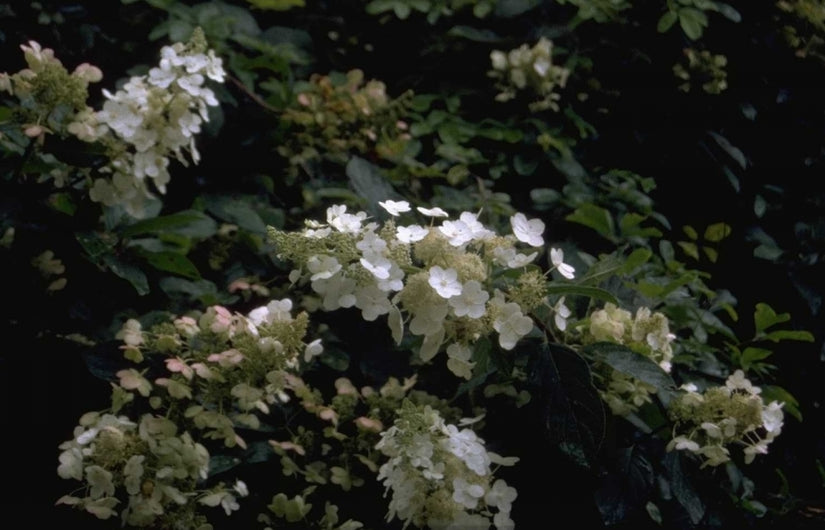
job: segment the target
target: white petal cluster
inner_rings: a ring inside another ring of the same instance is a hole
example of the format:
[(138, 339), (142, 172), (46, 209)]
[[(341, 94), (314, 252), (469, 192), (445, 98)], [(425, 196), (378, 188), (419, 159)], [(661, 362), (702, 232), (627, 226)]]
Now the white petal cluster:
[(749, 464), (760, 454), (767, 454), (769, 445), (781, 432), (784, 416), (781, 403), (774, 401), (767, 404), (760, 397), (761, 389), (753, 385), (745, 376), (743, 370), (737, 370), (727, 378), (725, 385), (708, 388), (702, 393), (693, 385), (683, 385), (684, 394), (671, 406), (671, 415), (676, 421), (673, 438), (666, 448), (687, 451), (703, 459), (702, 467), (722, 465), (731, 459), (729, 446), (743, 446), (744, 463)]
[(527, 91), (536, 99), (529, 105), (530, 111), (539, 111), (548, 109), (559, 110), (558, 101), (560, 97), (557, 90), (565, 87), (570, 71), (566, 68), (553, 64), (553, 43), (542, 37), (531, 49), (525, 44), (508, 52), (497, 50), (491, 52), (490, 57), (492, 68), (487, 74), (496, 81), (496, 87), (501, 91), (496, 97), (496, 101), (508, 101), (516, 97), (519, 92)]
[(146, 75), (133, 77), (116, 93), (103, 90), (106, 100), (101, 111), (80, 115), (70, 129), (83, 140), (104, 142), (114, 154), (112, 160), (101, 170), (108, 178), (96, 178), (90, 190), (92, 200), (109, 206), (122, 205), (133, 217), (141, 215), (147, 199), (152, 196), (152, 188), (164, 194), (170, 179), (169, 168), (171, 155), (185, 166), (188, 162), (185, 152), (196, 164), (200, 157), (195, 145), (195, 136), (201, 132), (202, 124), (209, 121), (208, 107), (217, 106), (218, 102), (212, 90), (205, 85), (207, 79), (221, 83), (225, 77), (221, 59), (211, 50), (203, 53), (181, 43), (162, 48), (160, 63)]
[(518, 492), (500, 479), (494, 480), (491, 468), (492, 457), (474, 431), (447, 424), (439, 414), (428, 406), (416, 407), (408, 403), (398, 412), (399, 416), (392, 427), (381, 433), (381, 439), (375, 447), (390, 459), (379, 469), (378, 479), (391, 495), (387, 517), (388, 522), (396, 518), (419, 527), (442, 528), (489, 528), (492, 522), (496, 529), (512, 528), (512, 521), (509, 516)]
[[(294, 283), (308, 283), (320, 298), (318, 305), (328, 311), (352, 307), (360, 309), (364, 320), (373, 321), (386, 314), (393, 338), (400, 343), (406, 329), (421, 340), (419, 357), (426, 362), (450, 345), (448, 367), (457, 376), (470, 379), (473, 365), (471, 345), (481, 337), (497, 334), (500, 347), (509, 351), (535, 327), (529, 312), (547, 301), (542, 293), (546, 286), (545, 278), (534, 270), (532, 283), (522, 285), (518, 282), (539, 252), (521, 253), (526, 244), (531, 250), (543, 245), (544, 223), (517, 213), (511, 219), (512, 234), (498, 235), (481, 222), (477, 213), (463, 212), (456, 218), (443, 218), (447, 213), (439, 208), (415, 208), (430, 219), (428, 228), (420, 224), (396, 225), (397, 215), (414, 210), (407, 201), (387, 201), (378, 203), (394, 217), (382, 226), (369, 220), (365, 212), (350, 212), (345, 205), (332, 205), (326, 211), (326, 224), (308, 220), (302, 232), (270, 231), (279, 257), (296, 263), (289, 279)], [(557, 323), (570, 314), (569, 310), (556, 309)], [(522, 269), (521, 273), (501, 275), (502, 269)], [(556, 264), (557, 269), (569, 266)]]

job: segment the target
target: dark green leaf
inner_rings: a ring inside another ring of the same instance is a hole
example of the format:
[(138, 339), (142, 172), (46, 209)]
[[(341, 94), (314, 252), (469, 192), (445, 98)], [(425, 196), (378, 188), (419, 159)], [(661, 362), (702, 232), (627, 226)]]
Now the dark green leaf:
[(568, 215), (565, 219), (569, 221), (578, 223), (596, 230), (600, 234), (608, 239), (612, 239), (614, 235), (614, 230), (612, 217), (607, 210), (591, 203), (585, 203), (577, 208), (574, 212)]
[(807, 342), (812, 342), (815, 340), (813, 335), (810, 332), (801, 330), (778, 330), (767, 333), (764, 337), (766, 339), (774, 342), (778, 342), (782, 340), (793, 340)]
[(677, 12), (673, 11), (668, 11), (660, 18), (657, 24), (657, 31), (660, 33), (665, 33), (674, 25), (678, 18)]
[(159, 270), (172, 273), (189, 279), (196, 280), (201, 278), (200, 274), (196, 266), (185, 256), (179, 253), (167, 251), (161, 252), (142, 252), (141, 254), (152, 267)]
[(451, 28), (447, 33), (447, 34), (451, 36), (464, 38), (475, 42), (490, 43), (500, 43), (503, 39), (494, 32), (487, 29), (480, 29), (469, 26), (462, 25), (458, 25)]
[(225, 196), (213, 195), (205, 197), (205, 203), (208, 210), (217, 217), (227, 222), (236, 224), (241, 228), (250, 232), (265, 236), (266, 230), (266, 225), (248, 202), (241, 199)]
[(664, 463), (665, 465), (665, 473), (670, 485), (673, 495), (682, 507), (686, 510), (691, 522), (695, 525), (701, 521), (705, 513), (705, 508), (704, 504), (685, 474), (681, 461), (683, 457), (679, 451), (671, 451), (665, 455)]
[(143, 220), (125, 228), (121, 233), (123, 237), (133, 237), (137, 235), (147, 234), (174, 233), (194, 238), (205, 239), (217, 233), (217, 223), (211, 218), (202, 212), (194, 210), (188, 210), (169, 215)]
[(600, 288), (574, 284), (563, 284), (555, 282), (547, 285), (547, 294), (554, 295), (574, 295), (583, 296), (608, 302), (615, 304), (619, 303), (615, 296), (610, 292)]
[(649, 498), (654, 479), (653, 468), (650, 462), (640, 447), (635, 446), (627, 448), (619, 449), (615, 454), (616, 460), (609, 463), (610, 469), (593, 495), (605, 525), (614, 525), (625, 521), (640, 506)]
[(542, 423), (542, 435), (572, 461), (585, 468), (590, 467), (603, 440), (605, 431), (605, 418), (603, 405), (600, 397), (592, 382), (588, 363), (574, 351), (568, 347), (556, 344), (542, 344), (537, 352), (530, 352), (533, 363), (531, 374), (531, 386), (532, 402), (539, 404)]
[(128, 281), (135, 289), (138, 294), (142, 296), (148, 294), (150, 291), (147, 278), (144, 272), (137, 267), (133, 265), (120, 260), (109, 254), (102, 256), (102, 260), (109, 269), (118, 276)]
[(514, 17), (530, 10), (541, 4), (541, 0), (499, 0), (496, 5), (495, 14), (500, 17), (507, 18)]
[(374, 215), (386, 216), (386, 212), (377, 205), (379, 201), (403, 199), (392, 187), (382, 173), (380, 169), (362, 158), (355, 156), (347, 163), (346, 174), (355, 192), (367, 202), (366, 209)]
[(621, 269), (621, 272), (627, 274), (631, 274), (635, 269), (644, 264), (652, 257), (652, 251), (645, 248), (637, 248), (627, 258)]
[(701, 37), (704, 29), (707, 25), (708, 21), (706, 16), (703, 12), (693, 8), (681, 8), (678, 13), (680, 25), (687, 36), (692, 40), (696, 40)]

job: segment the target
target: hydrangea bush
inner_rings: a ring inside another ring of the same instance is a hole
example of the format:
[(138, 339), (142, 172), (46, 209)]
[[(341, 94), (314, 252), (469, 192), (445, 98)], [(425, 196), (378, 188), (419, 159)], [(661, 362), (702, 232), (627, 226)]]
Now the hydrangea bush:
[[(677, 232), (653, 204), (654, 179), (595, 163), (601, 119), (617, 101), (599, 63), (586, 55), (594, 24), (626, 36), (625, 17), (654, 20), (656, 37), (689, 39), (686, 68), (676, 59), (661, 70), (682, 97), (717, 97), (731, 89), (726, 56), (702, 48), (714, 12), (735, 23), (739, 12), (723, 3), (677, 3), (655, 10), (622, 2), (382, 1), (303, 8), (304, 2), (123, 2), (155, 22), (150, 37), (173, 42), (159, 47), (160, 63), (124, 70), (118, 83), (87, 62), (69, 73), (52, 50), (31, 39), (21, 47), (27, 68), (0, 76), (0, 153), (9, 167), (0, 173), (11, 198), (2, 202), (0, 252), (31, 285), (56, 322), (41, 330), (39, 313), (30, 338), (48, 337), (84, 350), (90, 370), (107, 381), (111, 394), (105, 406), (81, 415), (73, 432), (61, 434), (56, 470), (66, 493), (53, 501), (115, 526), (131, 528), (435, 528), (515, 528), (544, 517), (545, 501), (577, 494), (549, 484), (545, 499), (531, 480), (562, 467), (593, 486), (587, 499), (604, 523), (680, 525), (693, 528), (766, 516), (768, 494), (747, 477), (773, 462), (781, 434), (802, 419), (800, 403), (776, 381), (773, 352), (814, 338), (765, 303), (755, 303), (752, 322), (741, 319), (736, 298), (703, 270), (716, 264), (731, 227), (723, 222)], [(428, 68), (381, 79), (376, 43), (394, 33), (411, 40), (389, 62), (404, 65), (420, 54)], [(84, 289), (74, 277), (101, 280), (101, 289)], [(716, 142), (737, 161), (737, 150), (717, 133)], [(18, 198), (32, 210), (9, 206)]]

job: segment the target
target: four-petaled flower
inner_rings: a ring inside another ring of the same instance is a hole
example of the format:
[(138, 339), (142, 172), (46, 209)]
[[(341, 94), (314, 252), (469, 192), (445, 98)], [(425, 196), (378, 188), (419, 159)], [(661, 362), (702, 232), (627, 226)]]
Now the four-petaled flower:
[(443, 298), (448, 299), (454, 296), (460, 295), (462, 291), (462, 286), (457, 277), (457, 271), (451, 268), (445, 269), (438, 266), (433, 266), (429, 271), (429, 275), (428, 284)]
[(410, 204), (406, 201), (399, 201), (387, 200), (385, 201), (379, 201), (378, 204), (393, 216), (399, 216), (401, 213), (411, 211)]
[(552, 264), (561, 275), (568, 279), (573, 279), (575, 270), (571, 265), (564, 263), (564, 253), (562, 249), (551, 248), (550, 255)]
[(542, 236), (545, 226), (543, 222), (539, 219), (530, 219), (529, 221), (523, 213), (517, 213), (510, 218), (513, 233), (518, 240), (534, 247), (541, 247), (544, 243)]

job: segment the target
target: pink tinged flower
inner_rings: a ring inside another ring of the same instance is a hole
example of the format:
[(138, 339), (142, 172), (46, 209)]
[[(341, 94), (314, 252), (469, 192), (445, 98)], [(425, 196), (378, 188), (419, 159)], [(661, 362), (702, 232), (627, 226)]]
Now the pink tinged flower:
[(125, 369), (117, 372), (116, 375), (120, 380), (120, 386), (127, 390), (137, 390), (143, 397), (148, 397), (151, 391), (151, 383), (143, 377), (140, 373), (133, 369)]
[(520, 241), (528, 244), (534, 247), (541, 247), (544, 243), (542, 236), (545, 226), (543, 222), (539, 219), (534, 219), (528, 220), (525, 215), (521, 213), (516, 213), (510, 220), (513, 232), (516, 238)]
[(410, 205), (407, 201), (397, 201), (387, 200), (385, 201), (379, 201), (378, 204), (393, 216), (397, 216), (402, 213), (407, 212), (411, 210)]
[(484, 290), (479, 282), (475, 280), (470, 280), (463, 285), (460, 294), (449, 298), (448, 303), (453, 309), (456, 316), (461, 317), (466, 316), (472, 319), (477, 319), (482, 317), (486, 311), (486, 303), (490, 297), (488, 292)]
[(243, 354), (239, 351), (235, 349), (231, 349), (224, 352), (212, 354), (207, 357), (207, 361), (216, 363), (220, 366), (226, 368), (239, 364), (244, 358)]
[(430, 231), (428, 229), (417, 225), (412, 225), (410, 226), (399, 226), (396, 230), (396, 236), (398, 240), (403, 243), (413, 243), (424, 239)]
[(445, 211), (438, 207), (429, 208), (417, 207), (417, 210), (424, 215), (430, 217), (447, 217), (450, 215)]
[(362, 416), (353, 420), (359, 430), (367, 432), (379, 433), (383, 431), (384, 429), (382, 422), (376, 419), (369, 418), (364, 416)]
[(462, 291), (462, 286), (457, 277), (457, 271), (451, 268), (445, 269), (438, 266), (433, 266), (429, 271), (429, 277), (428, 284), (443, 298), (448, 299), (454, 296), (460, 295)]
[(191, 367), (187, 365), (185, 361), (184, 361), (178, 357), (170, 358), (165, 360), (167, 368), (170, 372), (177, 373), (181, 373), (187, 380), (191, 380), (193, 376), (193, 371)]
[(564, 253), (562, 249), (551, 248), (550, 255), (552, 264), (561, 275), (568, 279), (574, 279), (574, 275), (575, 269), (571, 265), (564, 263)]

